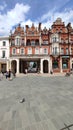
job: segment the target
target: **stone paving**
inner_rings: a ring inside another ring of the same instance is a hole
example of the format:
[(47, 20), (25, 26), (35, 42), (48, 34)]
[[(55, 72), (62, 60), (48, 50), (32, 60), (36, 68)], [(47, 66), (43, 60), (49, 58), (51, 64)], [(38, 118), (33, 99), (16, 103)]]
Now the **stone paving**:
[[(7, 78), (6, 80), (4, 77), (2, 81), (0, 81), (0, 130), (59, 130), (64, 127), (64, 123), (68, 125), (73, 124), (73, 76), (70, 77), (60, 76), (49, 77), (45, 75), (34, 75), (28, 74), (23, 76), (19, 76), (11, 81), (10, 82)], [(25, 102), (21, 103), (19, 101), (23, 98), (25, 98)], [(73, 130), (73, 127), (71, 127), (70, 130)]]

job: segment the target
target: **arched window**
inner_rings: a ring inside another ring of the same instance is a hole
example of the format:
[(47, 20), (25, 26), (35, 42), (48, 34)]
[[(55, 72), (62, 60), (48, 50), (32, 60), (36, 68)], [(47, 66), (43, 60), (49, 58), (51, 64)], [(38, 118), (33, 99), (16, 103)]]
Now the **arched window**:
[(35, 54), (39, 54), (39, 48), (35, 48)]
[(21, 43), (21, 39), (18, 35), (15, 39), (15, 45), (19, 46)]
[(28, 48), (28, 54), (32, 54), (32, 48)]
[(16, 48), (14, 48), (13, 47), (12, 52), (13, 55), (16, 54)]
[(24, 48), (21, 48), (20, 50), (20, 54), (24, 54)]
[(46, 48), (44, 48), (44, 54), (48, 54), (48, 49)]

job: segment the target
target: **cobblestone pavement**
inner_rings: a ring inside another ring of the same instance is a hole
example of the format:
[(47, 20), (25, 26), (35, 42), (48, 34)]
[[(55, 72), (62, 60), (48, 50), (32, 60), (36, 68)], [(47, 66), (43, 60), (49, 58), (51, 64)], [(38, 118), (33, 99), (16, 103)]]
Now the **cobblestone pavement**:
[[(64, 127), (64, 123), (68, 125), (73, 124), (73, 76), (69, 77), (61, 76), (57, 76), (51, 77), (39, 75), (28, 75), (28, 74), (24, 76), (19, 76), (11, 81), (10, 81), (7, 79), (3, 78), (2, 82), (1, 80), (0, 83), (0, 130), (59, 130)], [(21, 103), (19, 101), (23, 98), (25, 98), (25, 102)], [(73, 127), (71, 127), (70, 130), (73, 130)]]

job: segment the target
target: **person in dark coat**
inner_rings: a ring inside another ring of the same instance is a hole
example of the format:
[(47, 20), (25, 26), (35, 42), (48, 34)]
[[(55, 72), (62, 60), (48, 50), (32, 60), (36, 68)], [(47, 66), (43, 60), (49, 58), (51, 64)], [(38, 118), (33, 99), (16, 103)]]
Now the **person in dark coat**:
[(6, 71), (6, 76), (5, 74), (7, 80), (8, 76), (8, 71)]
[(11, 70), (9, 68), (9, 73), (8, 77), (11, 78)]

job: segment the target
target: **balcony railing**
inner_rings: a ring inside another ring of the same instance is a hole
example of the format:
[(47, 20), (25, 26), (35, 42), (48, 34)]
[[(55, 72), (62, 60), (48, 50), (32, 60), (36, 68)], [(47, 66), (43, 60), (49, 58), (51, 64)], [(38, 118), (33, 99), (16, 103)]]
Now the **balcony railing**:
[(31, 43), (32, 42), (28, 42), (27, 41), (26, 46), (39, 46), (41, 44), (39, 42)]
[(25, 46), (25, 43), (20, 43), (19, 45), (15, 45), (15, 43), (11, 43), (11, 46)]
[(59, 55), (61, 53), (59, 52), (53, 52), (50, 54), (55, 55)]
[(60, 52), (53, 52), (50, 54), (54, 56), (59, 55), (69, 55), (69, 51), (68, 53)]

